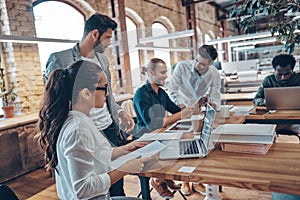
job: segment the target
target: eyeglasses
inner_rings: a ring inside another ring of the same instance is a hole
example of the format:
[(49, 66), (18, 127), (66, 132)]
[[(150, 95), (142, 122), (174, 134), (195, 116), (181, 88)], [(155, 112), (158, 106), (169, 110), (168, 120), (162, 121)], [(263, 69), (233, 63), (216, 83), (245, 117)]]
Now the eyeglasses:
[(103, 87), (96, 87), (95, 91), (96, 90), (103, 90), (105, 93), (106, 96), (108, 91), (108, 86), (106, 85)]

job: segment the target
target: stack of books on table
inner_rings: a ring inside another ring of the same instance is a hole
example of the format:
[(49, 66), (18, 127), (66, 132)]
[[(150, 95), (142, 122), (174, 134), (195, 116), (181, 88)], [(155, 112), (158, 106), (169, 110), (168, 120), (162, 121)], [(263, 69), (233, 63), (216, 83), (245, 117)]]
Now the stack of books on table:
[(235, 152), (249, 153), (258, 154), (266, 154), (272, 145), (275, 139), (276, 133), (275, 131), (276, 125), (270, 124), (225, 124), (221, 125), (214, 130), (212, 134), (213, 141), (221, 144), (222, 151)]

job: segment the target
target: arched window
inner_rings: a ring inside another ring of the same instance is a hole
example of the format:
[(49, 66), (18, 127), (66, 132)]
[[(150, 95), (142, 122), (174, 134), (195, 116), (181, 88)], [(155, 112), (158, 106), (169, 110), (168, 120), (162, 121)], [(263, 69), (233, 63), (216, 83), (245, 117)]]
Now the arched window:
[(140, 67), (139, 54), (138, 49), (136, 49), (137, 41), (138, 41), (137, 36), (137, 27), (136, 25), (130, 18), (126, 17), (126, 21), (127, 33), (128, 41), (131, 41), (129, 42), (128, 43), (129, 55), (130, 63), (131, 75), (133, 91), (135, 91), (141, 84), (142, 86), (141, 73)]
[[(154, 57), (159, 58), (165, 61), (168, 69), (168, 74), (167, 72), (168, 78), (166, 79), (166, 83), (167, 85), (171, 76), (171, 67), (170, 52), (166, 50), (154, 50)], [(168, 34), (168, 31), (165, 26), (160, 23), (156, 23), (158, 22), (152, 24), (152, 36), (157, 36), (164, 35)], [(153, 41), (153, 45), (156, 47), (169, 47), (169, 40), (167, 39), (158, 39)]]
[[(46, 38), (64, 39), (73, 40), (78, 40), (78, 41), (82, 38), (84, 25), (84, 16), (79, 12), (71, 6), (65, 3), (60, 2), (56, 1), (45, 1), (34, 6), (33, 9), (35, 20), (35, 25), (36, 29), (37, 37)], [(42, 71), (45, 69), (46, 63), (50, 54), (58, 51), (70, 48), (74, 46), (74, 44), (68, 43), (38, 43), (39, 50), (41, 66)]]
[(205, 44), (210, 40), (211, 40), (211, 38), (209, 34), (205, 34), (204, 36)]

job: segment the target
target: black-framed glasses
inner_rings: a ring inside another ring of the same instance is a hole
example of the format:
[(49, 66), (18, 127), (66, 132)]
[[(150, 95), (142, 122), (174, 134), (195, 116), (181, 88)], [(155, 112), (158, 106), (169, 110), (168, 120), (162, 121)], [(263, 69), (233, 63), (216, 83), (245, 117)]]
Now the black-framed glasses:
[(108, 85), (103, 86), (105, 87), (96, 87), (95, 91), (96, 90), (102, 90), (106, 93), (104, 94), (107, 95), (108, 89)]

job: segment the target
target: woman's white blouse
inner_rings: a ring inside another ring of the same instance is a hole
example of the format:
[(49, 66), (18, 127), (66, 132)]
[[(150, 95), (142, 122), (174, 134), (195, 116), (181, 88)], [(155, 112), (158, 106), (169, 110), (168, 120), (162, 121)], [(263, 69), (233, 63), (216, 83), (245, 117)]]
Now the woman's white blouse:
[(110, 171), (111, 158), (112, 154), (112, 149), (109, 143), (106, 139), (95, 127), (91, 119), (83, 113), (76, 111), (70, 111), (68, 118), (64, 123), (59, 135), (56, 147), (57, 147), (57, 152), (58, 162), (55, 173), (56, 185), (59, 198), (64, 200), (83, 199), (106, 199), (110, 185), (110, 178), (107, 172)]

